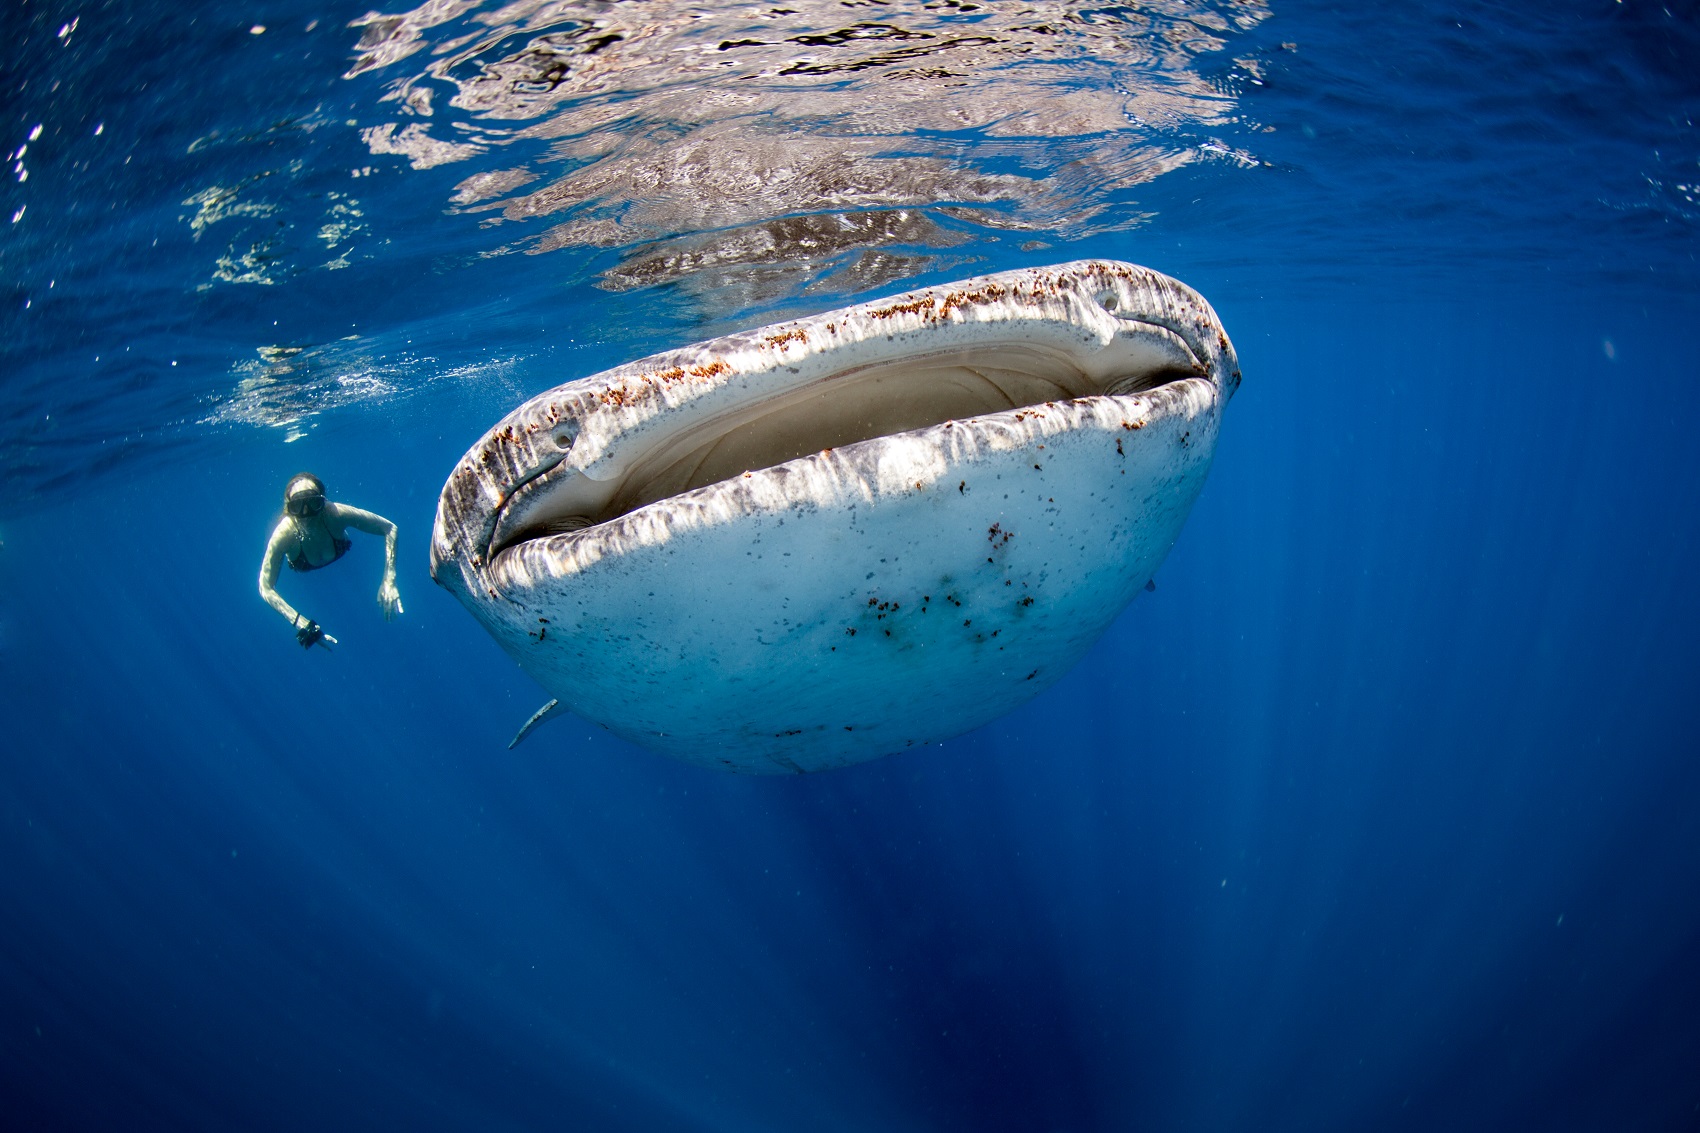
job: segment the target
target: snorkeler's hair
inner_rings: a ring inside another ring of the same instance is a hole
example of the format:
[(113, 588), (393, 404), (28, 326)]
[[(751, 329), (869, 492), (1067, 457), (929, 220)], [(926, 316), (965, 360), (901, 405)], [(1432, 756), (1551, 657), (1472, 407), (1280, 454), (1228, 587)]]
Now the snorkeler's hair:
[(286, 483), (285, 494), (285, 502), (290, 498), (290, 488), (304, 480), (310, 482), (316, 490), (318, 494), (322, 496), (326, 495), (325, 487), (322, 481), (315, 475), (309, 472), (300, 472), (290, 477)]

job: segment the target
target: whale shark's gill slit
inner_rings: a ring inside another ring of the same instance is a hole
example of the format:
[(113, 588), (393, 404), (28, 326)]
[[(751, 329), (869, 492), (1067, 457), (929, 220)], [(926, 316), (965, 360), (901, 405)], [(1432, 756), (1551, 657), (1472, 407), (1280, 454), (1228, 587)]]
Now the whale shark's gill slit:
[(733, 411), (660, 438), (633, 459), (604, 504), (590, 514), (574, 513), (561, 479), (544, 480), (529, 491), (545, 494), (526, 503), (527, 522), (488, 544), (490, 556), (517, 544), (612, 520), (649, 504), (802, 457), (880, 437), (921, 430), (950, 421), (1091, 396), (1138, 394), (1199, 374), (1201, 368), (1184, 347), (1110, 367), (1106, 374), (1100, 357), (1090, 361), (1059, 350), (1008, 343), (847, 371), (771, 397), (754, 397)]

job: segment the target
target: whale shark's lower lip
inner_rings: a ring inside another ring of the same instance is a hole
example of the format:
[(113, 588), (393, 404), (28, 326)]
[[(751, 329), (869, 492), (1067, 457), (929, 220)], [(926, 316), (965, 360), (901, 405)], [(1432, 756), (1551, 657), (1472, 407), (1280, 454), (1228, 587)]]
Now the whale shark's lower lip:
[[(555, 388), (517, 409), (473, 447), (445, 486), (433, 543), (433, 575), (457, 593), (542, 682), (576, 709), (642, 742), (672, 750), (690, 727), (632, 726), (587, 700), (570, 670), (585, 663), (645, 667), (615, 644), (620, 616), (639, 622), (670, 602), (653, 591), (625, 593), (636, 573), (671, 590), (726, 580), (753, 615), (748, 626), (702, 618), (703, 647), (722, 660), (724, 637), (837, 618), (824, 609), (849, 580), (872, 581), (897, 559), (947, 581), (969, 561), (1000, 565), (1019, 526), (1025, 555), (1041, 523), (1062, 534), (1077, 578), (1093, 574), (1093, 553), (1077, 536), (1140, 547), (1129, 567), (1142, 585), (1173, 538), (1208, 465), (1220, 410), (1240, 377), (1232, 349), (1207, 303), (1174, 280), (1131, 264), (1087, 261), (983, 277), (725, 337), (643, 360)], [(767, 753), (719, 760), (745, 770), (808, 769), (918, 742), (911, 734), (815, 746), (816, 761), (781, 752), (789, 727), (775, 728), (727, 748)], [(764, 563), (770, 550), (783, 565), (770, 581), (788, 614), (759, 629), (761, 598), (736, 582), (741, 560)], [(1034, 604), (1058, 600), (1057, 579), (1021, 576), (1024, 621), (1041, 620)], [(991, 555), (965, 554), (958, 529), (990, 531)], [(936, 516), (937, 535), (890, 500), (906, 496)], [(845, 561), (801, 566), (831, 542)], [(670, 575), (653, 573), (662, 559), (680, 559)], [(1013, 599), (1019, 570), (1000, 581)], [(722, 724), (749, 733), (734, 714)], [(710, 742), (712, 728), (687, 743)]]

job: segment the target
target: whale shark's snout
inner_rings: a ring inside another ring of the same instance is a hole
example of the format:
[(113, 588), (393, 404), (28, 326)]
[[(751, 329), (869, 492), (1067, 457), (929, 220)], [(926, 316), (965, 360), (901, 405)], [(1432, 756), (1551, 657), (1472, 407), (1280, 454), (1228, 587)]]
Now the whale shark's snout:
[(715, 339), (570, 382), (526, 402), (485, 435), (459, 463), (443, 489), (433, 540), (432, 572), (563, 705), (635, 742), (702, 765), (751, 772), (806, 771), (852, 763), (962, 732), (996, 716), (1061, 677), (1150, 578), (1173, 543), (1210, 466), (1222, 409), (1240, 380), (1235, 354), (1213, 311), (1197, 293), (1166, 276), (1127, 263), (1087, 261), (980, 277)]

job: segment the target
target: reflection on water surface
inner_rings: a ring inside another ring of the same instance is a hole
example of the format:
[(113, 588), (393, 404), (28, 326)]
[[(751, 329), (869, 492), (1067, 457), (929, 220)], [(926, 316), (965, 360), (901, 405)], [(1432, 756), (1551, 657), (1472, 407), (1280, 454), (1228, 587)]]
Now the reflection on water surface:
[[(1208, 77), (1200, 66), (1269, 14), (1264, 4), (1162, 2), (1138, 5), (802, 0), (780, 6), (522, 1), (504, 6), (434, 0), (406, 13), (365, 16), (350, 78), (381, 71), (397, 118), (362, 131), (371, 153), (404, 155), (416, 170), (463, 162), (480, 167), (460, 181), (449, 203), (499, 226), (541, 221), (505, 238), (504, 250), (540, 253), (579, 246), (627, 250), (601, 283), (615, 291), (693, 278), (692, 291), (736, 307), (808, 288), (845, 292), (886, 284), (940, 265), (941, 251), (999, 230), (1064, 231), (1073, 238), (1139, 221), (1123, 191), (1203, 156), (1249, 161), (1208, 136), (1235, 113), (1230, 83)], [(1217, 64), (1256, 78), (1255, 59)]]

